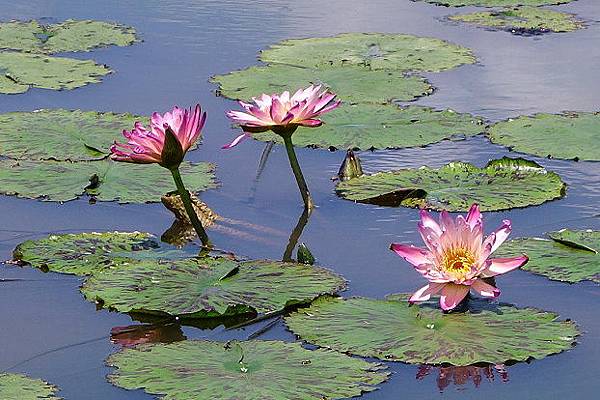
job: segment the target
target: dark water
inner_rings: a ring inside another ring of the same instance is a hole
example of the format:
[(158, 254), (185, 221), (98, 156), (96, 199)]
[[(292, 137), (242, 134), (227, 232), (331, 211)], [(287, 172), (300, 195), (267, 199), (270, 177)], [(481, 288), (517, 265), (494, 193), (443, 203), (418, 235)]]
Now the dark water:
[[(1, 19), (45, 19), (50, 22), (71, 18), (111, 20), (136, 27), (144, 42), (127, 48), (108, 48), (76, 56), (108, 64), (117, 72), (98, 84), (67, 92), (33, 90), (18, 96), (0, 96), (0, 112), (58, 107), (141, 113), (200, 102), (209, 114), (203, 145), (187, 158), (215, 162), (221, 187), (201, 196), (220, 215), (277, 230), (273, 234), (248, 237), (221, 231), (210, 232), (217, 246), (248, 257), (281, 258), (288, 236), (301, 213), (301, 202), (282, 148), (274, 148), (259, 182), (253, 180), (264, 143), (248, 141), (233, 150), (220, 150), (220, 146), (236, 135), (223, 113), (235, 103), (213, 96), (215, 87), (206, 81), (210, 76), (255, 64), (257, 50), (285, 38), (328, 35), (351, 31), (400, 32), (444, 38), (474, 49), (480, 63), (428, 76), (438, 91), (417, 103), (474, 113), (495, 120), (526, 113), (600, 109), (599, 65), (600, 6), (596, 0), (581, 0), (558, 8), (577, 13), (589, 22), (589, 28), (574, 33), (524, 37), (443, 22), (441, 18), (455, 10), (402, 0), (343, 1), (233, 0), (162, 1), (0, 0)], [(110, 328), (132, 324), (129, 316), (97, 310), (78, 293), (78, 279), (8, 266), (1, 269), (0, 278), (21, 280), (0, 283), (0, 369), (44, 378), (60, 386), (65, 399), (150, 399), (141, 391), (130, 392), (109, 386), (104, 377), (110, 370), (103, 365), (105, 357), (118, 348), (109, 341)], [(588, 283), (567, 286), (519, 270), (499, 279), (503, 301), (551, 310), (579, 322), (583, 335), (574, 350), (538, 361), (507, 366), (506, 371), (453, 371), (425, 371), (411, 365), (389, 364), (394, 377), (364, 399), (496, 398), (529, 399), (595, 398), (600, 388), (597, 366), (600, 357), (599, 286)], [(359, 205), (337, 199), (330, 180), (343, 158), (344, 153), (299, 149), (299, 157), (318, 206), (302, 236), (320, 262), (351, 280), (347, 294), (381, 298), (388, 293), (414, 290), (424, 283), (411, 267), (387, 250), (390, 242), (420, 243), (415, 231), (416, 211)], [(55, 231), (112, 230), (142, 230), (159, 235), (170, 226), (173, 217), (159, 205), (90, 204), (84, 199), (60, 205), (4, 197), (0, 199), (0, 259), (9, 259), (14, 246), (25, 239), (42, 237)], [(514, 235), (540, 235), (546, 231), (566, 227), (600, 228), (600, 165), (530, 158), (561, 174), (569, 186), (567, 198), (541, 206), (487, 215), (488, 230), (507, 217), (513, 219)], [(420, 149), (360, 153), (366, 170), (423, 165), (437, 166), (456, 159), (482, 164), (509, 152), (478, 137), (466, 141), (446, 142)], [(245, 338), (260, 326), (237, 331), (205, 330), (188, 327), (170, 329), (165, 335), (218, 339)], [(281, 322), (261, 338), (294, 340)], [(480, 374), (479, 387), (459, 374)]]

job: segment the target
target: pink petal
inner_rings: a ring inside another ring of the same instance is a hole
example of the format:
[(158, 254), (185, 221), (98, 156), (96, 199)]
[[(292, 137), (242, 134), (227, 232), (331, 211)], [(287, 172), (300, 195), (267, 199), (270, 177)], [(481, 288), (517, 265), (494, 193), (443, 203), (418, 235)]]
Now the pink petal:
[(443, 288), (441, 292), (440, 305), (443, 310), (450, 310), (456, 307), (464, 298), (468, 294), (469, 290), (469, 286), (450, 283), (447, 283)]
[(477, 279), (471, 284), (471, 288), (475, 291), (481, 296), (491, 298), (495, 298), (499, 296), (501, 292), (500, 289), (488, 284), (481, 279)]
[(222, 146), (222, 149), (229, 149), (234, 147), (241, 142), (241, 141), (250, 136), (249, 134), (243, 133), (237, 137), (230, 143)]
[(322, 121), (315, 119), (304, 119), (306, 120), (299, 121), (299, 125), (305, 126), (308, 127), (317, 127), (322, 125)]
[(482, 277), (490, 277), (506, 273), (518, 268), (524, 265), (528, 262), (528, 257), (525, 255), (509, 258), (496, 258), (488, 260), (489, 264), (482, 272), (480, 275)]
[(428, 257), (430, 253), (429, 251), (410, 245), (405, 245), (401, 244), (393, 243), (390, 247), (394, 252), (411, 264), (416, 267), (418, 267), (423, 264), (429, 264), (430, 262)]
[(482, 217), (478, 204), (474, 203), (469, 210), (466, 219), (467, 222), (471, 228), (472, 230), (477, 224), (481, 224), (482, 220)]
[(421, 220), (421, 224), (425, 227), (432, 229), (438, 236), (442, 234), (442, 230), (438, 223), (435, 221), (425, 209), (421, 209), (419, 213), (420, 215)]
[(440, 224), (442, 231), (446, 232), (455, 230), (455, 225), (449, 213), (445, 210), (443, 210), (440, 214)]
[(417, 291), (409, 298), (409, 302), (412, 303), (422, 301), (426, 301), (430, 299), (431, 295), (436, 294), (441, 291), (446, 284), (444, 283), (430, 283), (421, 288)]
[(492, 246), (491, 253), (493, 253), (507, 238), (510, 234), (512, 229), (511, 226), (511, 221), (509, 220), (503, 220), (503, 223), (500, 228), (499, 228), (494, 232), (495, 236), (495, 240)]

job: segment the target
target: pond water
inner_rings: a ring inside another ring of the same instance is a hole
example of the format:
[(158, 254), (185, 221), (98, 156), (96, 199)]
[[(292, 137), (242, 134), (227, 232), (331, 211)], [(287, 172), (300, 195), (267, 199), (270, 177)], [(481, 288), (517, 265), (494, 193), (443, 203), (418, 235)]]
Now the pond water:
[[(145, 114), (200, 102), (208, 113), (203, 142), (187, 159), (216, 162), (220, 188), (203, 193), (201, 198), (220, 215), (240, 222), (209, 232), (216, 246), (250, 258), (281, 258), (291, 232), (302, 212), (301, 202), (282, 147), (275, 146), (259, 179), (254, 179), (265, 143), (248, 141), (228, 152), (219, 148), (237, 134), (223, 113), (235, 103), (214, 95), (215, 86), (207, 81), (210, 76), (256, 64), (257, 51), (286, 38), (330, 35), (345, 32), (395, 32), (443, 38), (473, 49), (480, 62), (442, 73), (425, 75), (438, 90), (431, 96), (420, 99), (417, 104), (450, 108), (495, 120), (534, 112), (587, 111), (600, 109), (600, 50), (600, 6), (596, 0), (582, 0), (556, 8), (576, 13), (588, 21), (588, 28), (572, 33), (525, 37), (444, 22), (442, 18), (456, 10), (407, 0), (329, 1), (140, 0), (130, 1), (31, 0), (24, 2), (0, 0), (1, 19), (39, 19), (50, 22), (71, 18), (111, 20), (136, 27), (144, 42), (129, 47), (101, 49), (75, 56), (109, 64), (116, 72), (102, 83), (62, 92), (33, 89), (22, 95), (0, 97), (0, 112), (62, 107)], [(117, 348), (109, 339), (111, 328), (133, 324), (129, 316), (97, 309), (77, 292), (80, 279), (7, 265), (0, 271), (0, 371), (21, 372), (58, 384), (65, 399), (131, 400), (153, 398), (140, 391), (126, 391), (107, 384), (104, 359)], [(494, 371), (493, 382), (483, 372), (480, 385), (464, 379), (468, 371), (444, 371), (440, 380), (436, 367), (427, 372), (417, 366), (391, 363), (392, 379), (363, 399), (498, 398), (593, 398), (600, 390), (597, 367), (600, 356), (600, 293), (596, 284), (567, 285), (519, 270), (499, 279), (503, 302), (555, 311), (578, 322), (583, 334), (574, 350), (541, 360), (507, 366), (505, 374)], [(321, 264), (339, 272), (351, 282), (345, 296), (383, 297), (389, 293), (411, 291), (422, 285), (422, 278), (387, 248), (392, 241), (419, 244), (416, 210), (356, 204), (335, 197), (332, 180), (345, 153), (298, 148), (298, 155), (317, 205), (301, 237)], [(9, 259), (13, 248), (25, 239), (45, 237), (50, 232), (141, 230), (159, 235), (171, 225), (173, 216), (160, 205), (89, 204), (86, 199), (59, 204), (0, 197), (0, 259)], [(539, 234), (564, 227), (600, 229), (600, 163), (549, 160), (526, 156), (561, 175), (569, 186), (567, 198), (535, 207), (487, 214), (487, 230), (494, 228), (505, 218), (513, 219), (514, 237)], [(465, 141), (447, 141), (427, 148), (359, 153), (366, 172), (409, 166), (438, 166), (457, 159), (483, 165), (490, 159), (513, 154), (479, 136)], [(261, 324), (233, 331), (171, 327), (165, 335), (222, 340), (245, 338), (260, 328)], [(294, 340), (281, 321), (260, 338)], [(263, 226), (263, 231), (250, 230), (245, 223)]]

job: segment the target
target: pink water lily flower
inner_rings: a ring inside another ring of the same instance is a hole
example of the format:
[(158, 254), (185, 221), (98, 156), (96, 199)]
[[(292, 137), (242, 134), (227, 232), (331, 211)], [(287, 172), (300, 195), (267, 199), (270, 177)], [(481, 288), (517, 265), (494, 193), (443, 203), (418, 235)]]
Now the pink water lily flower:
[(230, 148), (235, 146), (252, 132), (261, 132), (273, 129), (276, 133), (283, 130), (293, 130), (299, 126), (316, 127), (322, 125), (322, 121), (318, 119), (320, 115), (339, 107), (340, 101), (336, 99), (336, 95), (327, 90), (321, 92), (322, 86), (312, 85), (304, 89), (300, 89), (292, 95), (287, 90), (279, 95), (275, 94), (271, 95), (263, 94), (259, 97), (252, 98), (253, 103), (239, 102), (245, 111), (230, 111), (226, 114), (232, 121), (238, 124), (244, 129), (244, 133), (236, 138), (233, 142), (222, 147)]
[(443, 310), (451, 310), (463, 300), (472, 289), (483, 297), (494, 298), (500, 296), (500, 289), (487, 283), (483, 279), (506, 273), (524, 265), (529, 260), (526, 255), (509, 258), (490, 258), (491, 254), (504, 242), (511, 232), (511, 222), (505, 219), (499, 229), (484, 238), (482, 216), (477, 204), (473, 204), (466, 217), (458, 216), (454, 221), (446, 211), (441, 212), (439, 224), (424, 210), (420, 211), (421, 220), (418, 224), (418, 229), (428, 249), (417, 248), (411, 245), (392, 244), (390, 248), (414, 266), (416, 270), (428, 280), (429, 284), (416, 291), (409, 299), (411, 303), (429, 300), (432, 295), (440, 294), (440, 304)]
[(165, 144), (166, 130), (170, 129), (180, 144), (182, 152), (180, 158), (182, 159), (186, 152), (196, 141), (200, 135), (206, 119), (206, 113), (202, 113), (200, 105), (196, 105), (194, 109), (182, 109), (175, 106), (171, 112), (167, 112), (163, 115), (156, 112), (151, 115), (149, 130), (145, 128), (140, 122), (136, 122), (132, 131), (123, 130), (123, 135), (128, 141), (124, 144), (115, 142), (111, 148), (111, 156), (112, 160), (136, 163), (156, 163), (163, 164), (163, 151)]

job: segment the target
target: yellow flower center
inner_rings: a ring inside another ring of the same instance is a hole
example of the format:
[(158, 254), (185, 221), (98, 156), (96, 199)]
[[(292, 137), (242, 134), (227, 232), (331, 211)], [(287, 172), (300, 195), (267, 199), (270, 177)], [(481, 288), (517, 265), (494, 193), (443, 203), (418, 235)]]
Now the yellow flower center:
[(445, 273), (456, 280), (464, 280), (471, 271), (475, 261), (473, 254), (467, 249), (461, 248), (454, 248), (445, 252), (444, 259), (443, 258), (442, 268)]

